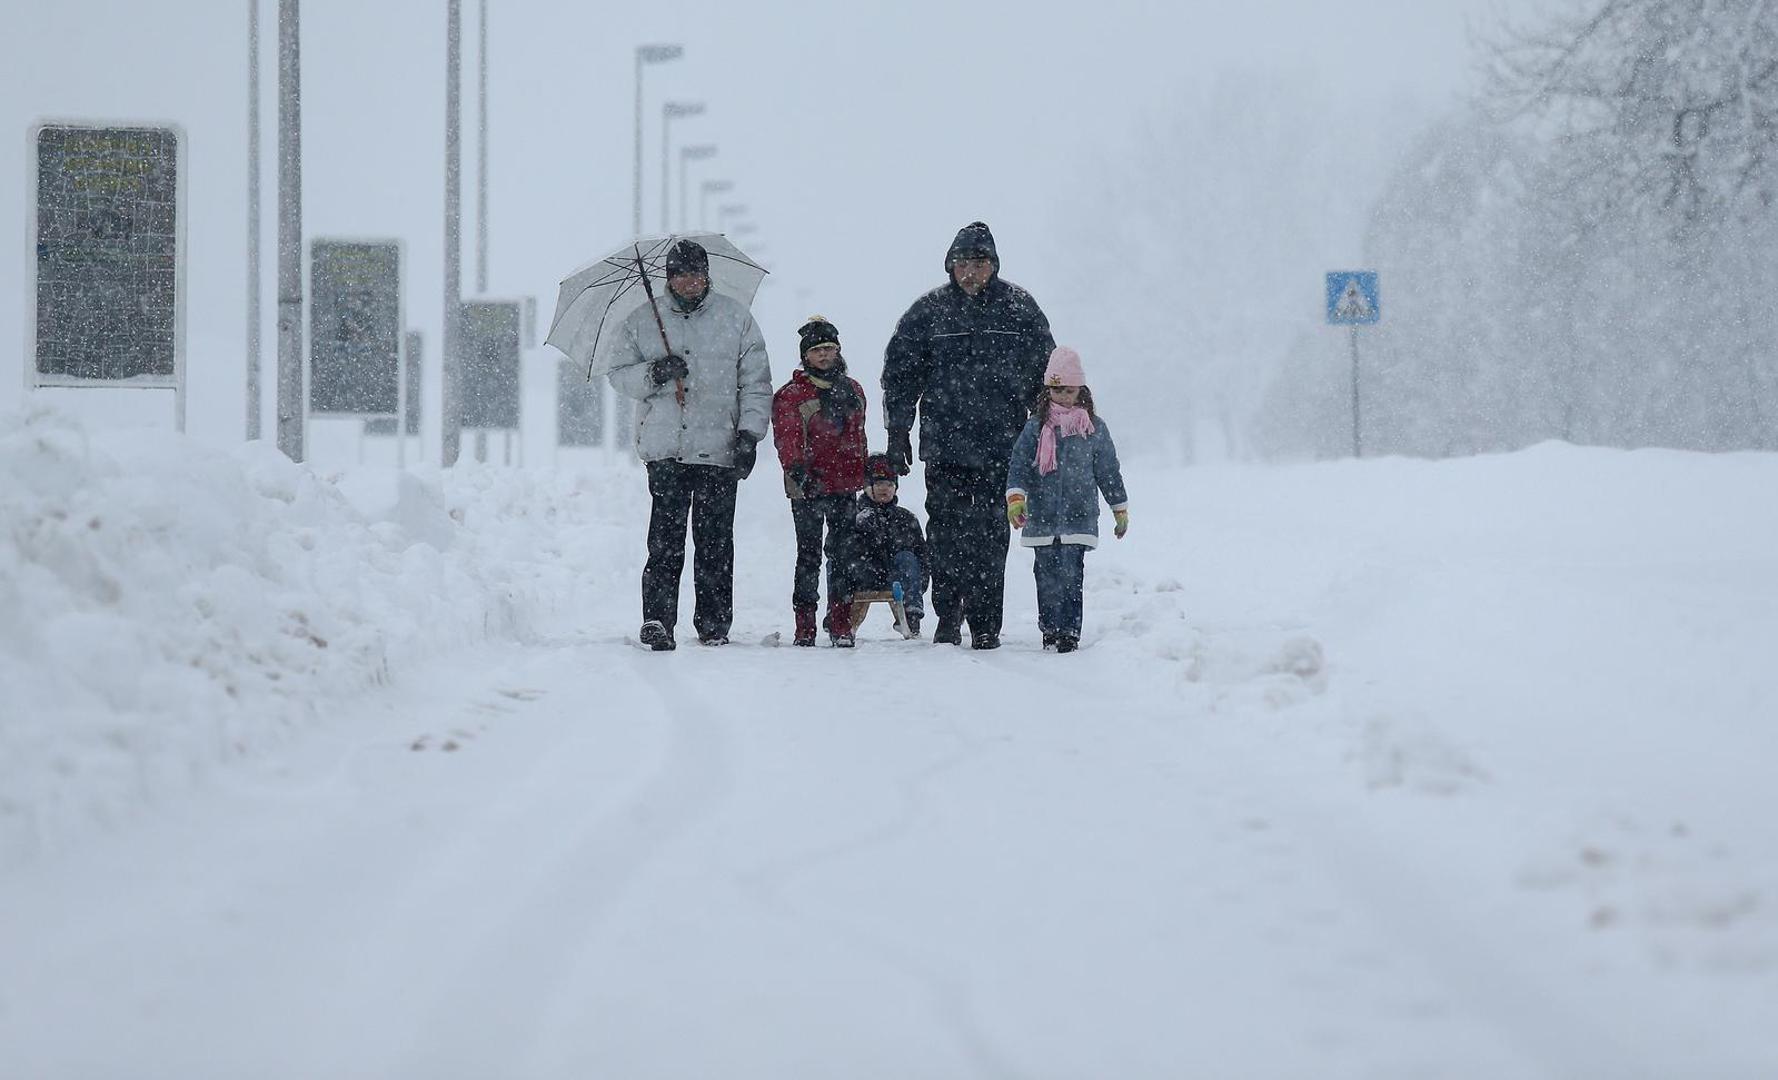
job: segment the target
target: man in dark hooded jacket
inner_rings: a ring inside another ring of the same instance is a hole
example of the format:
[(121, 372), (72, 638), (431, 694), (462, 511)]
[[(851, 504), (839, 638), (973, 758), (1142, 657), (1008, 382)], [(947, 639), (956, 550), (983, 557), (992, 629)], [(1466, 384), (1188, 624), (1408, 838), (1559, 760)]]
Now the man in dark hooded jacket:
[(949, 282), (919, 298), (902, 317), (886, 349), (882, 380), (890, 455), (904, 476), (913, 460), (911, 433), (918, 410), (926, 487), (927, 537), (932, 579), (932, 604), (939, 618), (934, 643), (961, 644), (961, 623), (968, 620), (973, 648), (997, 648), (1003, 615), (1005, 566), (1010, 543), (1004, 500), (1009, 451), (1025, 423), (1054, 343), (1046, 316), (1028, 292), (1000, 277), (997, 250), (988, 225), (976, 221), (959, 231), (944, 260)]

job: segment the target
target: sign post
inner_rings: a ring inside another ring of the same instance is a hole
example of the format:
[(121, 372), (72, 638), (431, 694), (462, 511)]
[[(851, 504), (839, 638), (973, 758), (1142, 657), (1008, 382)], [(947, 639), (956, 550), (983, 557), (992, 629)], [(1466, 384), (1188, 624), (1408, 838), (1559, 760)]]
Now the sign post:
[(183, 432), (185, 407), (184, 308), (184, 138), (175, 126), (108, 126), (74, 123), (45, 123), (32, 127), (29, 147), (38, 191), (31, 217), (35, 311), (29, 326), (27, 386), (157, 388), (175, 391), (175, 427)]
[(1326, 320), (1329, 325), (1349, 327), (1351, 348), (1352, 437), (1354, 458), (1362, 457), (1362, 436), (1360, 384), (1359, 326), (1376, 325), (1380, 320), (1379, 276), (1376, 271), (1338, 271), (1326, 273)]

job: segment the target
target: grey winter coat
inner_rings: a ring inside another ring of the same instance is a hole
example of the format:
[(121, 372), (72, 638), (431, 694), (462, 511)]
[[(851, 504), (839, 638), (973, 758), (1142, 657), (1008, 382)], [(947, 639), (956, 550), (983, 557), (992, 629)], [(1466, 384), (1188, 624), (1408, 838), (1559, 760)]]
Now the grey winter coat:
[(655, 300), (673, 352), (684, 358), (690, 371), (684, 380), (685, 404), (679, 405), (674, 381), (656, 385), (650, 373), (651, 364), (667, 354), (648, 304), (635, 309), (621, 324), (606, 363), (609, 381), (616, 392), (636, 401), (635, 448), (641, 461), (674, 460), (684, 463), (733, 467), (736, 435), (743, 432), (758, 442), (767, 433), (773, 389), (765, 340), (747, 308), (732, 298), (711, 291), (697, 309), (684, 312), (668, 290), (660, 289)]
[(1057, 470), (1041, 476), (1036, 464), (1040, 426), (1035, 418), (1028, 421), (1013, 447), (1009, 460), (1008, 493), (1018, 492), (1026, 495), (1028, 519), (1020, 537), (1022, 546), (1041, 547), (1057, 542), (1097, 547), (1100, 493), (1113, 510), (1125, 509), (1128, 501), (1116, 452), (1109, 429), (1103, 418), (1093, 417), (1094, 433), (1057, 439)]

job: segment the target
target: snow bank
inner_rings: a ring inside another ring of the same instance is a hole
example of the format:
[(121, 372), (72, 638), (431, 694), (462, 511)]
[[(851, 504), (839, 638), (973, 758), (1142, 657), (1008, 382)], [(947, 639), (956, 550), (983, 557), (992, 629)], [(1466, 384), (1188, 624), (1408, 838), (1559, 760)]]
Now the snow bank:
[[(335, 698), (386, 681), (417, 658), (485, 639), (531, 637), (544, 616), (593, 600), (597, 584), (571, 568), (560, 545), (539, 548), (533, 513), (572, 518), (586, 493), (542, 475), (464, 467), (445, 475), (361, 470), (331, 483), (260, 442), (222, 453), (165, 432), (92, 432), (51, 410), (0, 416), (0, 865), (45, 848), (81, 826), (122, 819), (143, 804), (198, 783), (218, 764), (273, 744)], [(543, 535), (573, 538), (597, 527), (565, 519)]]

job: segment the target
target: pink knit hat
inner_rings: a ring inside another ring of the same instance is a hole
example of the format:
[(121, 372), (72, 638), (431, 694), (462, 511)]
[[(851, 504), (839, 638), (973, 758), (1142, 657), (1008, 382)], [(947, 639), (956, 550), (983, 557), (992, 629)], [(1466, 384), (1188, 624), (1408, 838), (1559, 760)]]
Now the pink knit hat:
[(1058, 346), (1051, 353), (1043, 380), (1044, 386), (1084, 386), (1085, 382), (1081, 359), (1077, 351), (1067, 346)]

